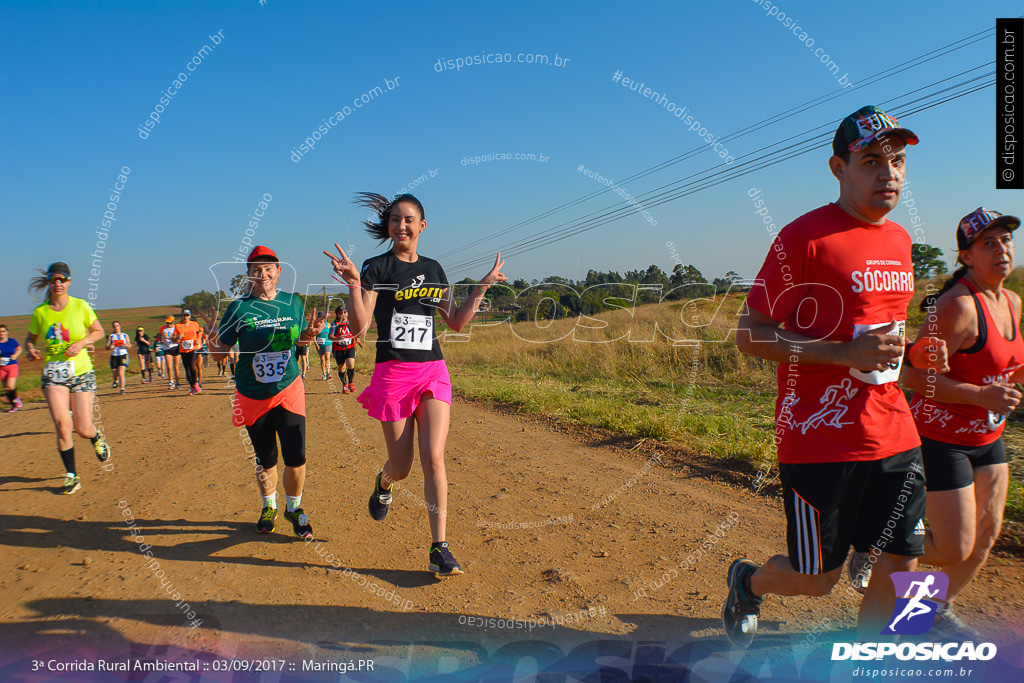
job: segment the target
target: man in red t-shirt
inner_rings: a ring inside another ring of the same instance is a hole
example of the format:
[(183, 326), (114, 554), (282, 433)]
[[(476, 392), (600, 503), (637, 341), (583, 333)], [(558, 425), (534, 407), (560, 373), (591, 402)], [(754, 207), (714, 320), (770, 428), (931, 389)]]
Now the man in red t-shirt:
[[(877, 638), (896, 605), (889, 573), (913, 570), (922, 551), (924, 499), (919, 438), (905, 399), (896, 383), (903, 358), (906, 311), (914, 290), (910, 237), (902, 227), (885, 218), (898, 204), (905, 173), (905, 146), (917, 144), (918, 137), (876, 108), (868, 106), (845, 118), (836, 132), (829, 168), (840, 184), (839, 200), (799, 217), (780, 231), (765, 259), (736, 332), (740, 351), (779, 363), (775, 437), (787, 519), (788, 555), (777, 555), (760, 566), (746, 559), (735, 560), (728, 573), (729, 596), (723, 610), (723, 622), (730, 641), (746, 648), (756, 631), (759, 606), (764, 595), (826, 595), (837, 582), (851, 546), (861, 553), (869, 552), (874, 574), (862, 601), (858, 625), (863, 636)], [(925, 367), (928, 362), (914, 353), (915, 367)]]

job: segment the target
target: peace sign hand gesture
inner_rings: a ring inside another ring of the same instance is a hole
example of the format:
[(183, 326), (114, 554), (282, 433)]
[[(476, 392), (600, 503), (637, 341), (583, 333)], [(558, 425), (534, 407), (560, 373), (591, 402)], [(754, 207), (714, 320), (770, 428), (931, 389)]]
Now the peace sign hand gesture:
[(338, 277), (351, 287), (359, 288), (360, 284), (360, 274), (353, 261), (349, 259), (338, 243), (334, 244), (340, 256), (340, 258), (325, 250), (323, 253), (331, 259), (334, 271)]
[(326, 324), (327, 312), (317, 315), (317, 309), (314, 307), (309, 317), (309, 325), (303, 332), (300, 341), (310, 342), (314, 340), (321, 331), (325, 328)]
[(202, 309), (198, 309), (199, 316), (202, 318), (205, 324), (205, 329), (209, 331), (213, 330), (217, 317), (217, 308), (211, 307), (208, 313), (203, 311)]
[(501, 259), (501, 255), (499, 250), (496, 257), (495, 263), (491, 270), (477, 284), (485, 291), (489, 286), (498, 282), (506, 282), (508, 277), (499, 271), (504, 266), (505, 261)]

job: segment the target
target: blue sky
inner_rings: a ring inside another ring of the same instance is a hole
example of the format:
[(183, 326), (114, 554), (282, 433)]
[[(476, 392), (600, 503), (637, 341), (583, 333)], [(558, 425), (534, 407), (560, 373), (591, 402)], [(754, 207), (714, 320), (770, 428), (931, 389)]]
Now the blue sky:
[[(392, 195), (425, 173), (429, 178), (412, 190), (425, 204), (429, 227), (420, 242), (421, 253), (439, 258), (453, 280), (484, 275), (487, 255), (520, 239), (624, 201), (607, 193), (469, 249), (453, 251), (605, 187), (577, 170), (580, 165), (616, 181), (707, 144), (664, 107), (611, 80), (615, 71), (664, 94), (718, 138), (840, 89), (835, 76), (762, 2), (444, 2), (330, 3), (263, 1), (28, 3), (0, 2), (0, 206), (5, 274), (0, 315), (27, 314), (34, 305), (25, 290), (35, 268), (64, 259), (75, 274), (72, 295), (85, 296), (103, 215), (121, 167), (130, 167), (105, 243), (95, 297), (98, 308), (178, 303), (184, 294), (217, 287), (209, 267), (235, 257), (263, 194), (272, 198), (250, 240), (269, 245), (296, 268), (298, 290), (331, 280), (323, 250), (336, 241), (351, 245), (357, 261), (383, 251), (359, 230), (366, 213), (350, 203), (358, 190)], [(837, 186), (827, 169), (828, 143), (810, 153), (648, 210), (657, 225), (637, 214), (509, 259), (504, 270), (511, 278), (580, 277), (588, 270), (672, 269), (675, 253), (710, 279), (731, 270), (752, 278), (768, 249), (768, 236), (746, 193), (758, 188), (777, 225), (836, 198)], [(1020, 215), (1024, 193), (994, 190), (994, 91), (992, 87), (900, 120), (923, 140), (910, 151), (907, 177), (928, 241), (952, 255), (955, 220), (980, 205)], [(1019, 16), (1021, 3), (901, 3), (898, 17), (855, 17), (848, 4), (790, 1), (779, 5), (854, 83), (994, 25), (996, 16)], [(833, 131), (841, 118), (864, 104), (909, 99), (904, 94), (993, 60), (992, 37), (873, 85), (855, 90), (725, 144), (736, 168), (746, 154), (821, 125)], [(636, 196), (705, 169), (726, 166), (711, 149), (623, 187)], [(494, 53), (558, 55), (563, 66), (495, 62), (437, 71), (438, 62)], [(145, 140), (138, 133), (163, 94), (205, 45), (211, 47), (167, 104)], [(290, 154), (330, 116), (348, 105), (350, 111), (295, 163)], [(463, 158), (503, 153), (545, 155), (545, 162), (509, 159), (462, 165)], [(379, 85), (383, 92), (357, 108), (352, 102)], [(890, 216), (907, 225), (906, 205)]]

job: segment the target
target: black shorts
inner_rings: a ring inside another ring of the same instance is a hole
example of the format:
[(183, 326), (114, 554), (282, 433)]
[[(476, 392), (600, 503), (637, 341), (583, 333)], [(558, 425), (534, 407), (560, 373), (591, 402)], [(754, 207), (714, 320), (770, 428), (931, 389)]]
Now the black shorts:
[(308, 344), (296, 344), (296, 357), (304, 356), (308, 356)]
[(945, 491), (965, 488), (973, 483), (973, 472), (975, 468), (992, 465), (1003, 464), (1007, 462), (1004, 445), (1001, 437), (992, 443), (983, 446), (973, 447), (937, 441), (921, 436), (927, 491)]
[(174, 346), (176, 347), (165, 349), (165, 356), (180, 356), (180, 351), (178, 346)]
[(347, 349), (335, 350), (334, 355), (336, 362), (340, 367), (347, 359), (354, 359), (356, 356), (354, 346), (353, 348)]
[(306, 420), (304, 416), (289, 412), (283, 406), (278, 405), (259, 417), (254, 423), (246, 428), (258, 462), (263, 469), (268, 469), (276, 466), (278, 461), (278, 439), (280, 440), (282, 457), (287, 467), (300, 467), (306, 463), (305, 452), (305, 432)]
[(127, 354), (119, 356), (110, 356), (110, 366), (111, 370), (115, 370), (119, 367), (123, 366), (127, 367), (129, 364), (129, 356)]
[(800, 464), (780, 464), (780, 476), (784, 489), (784, 502), (787, 519), (787, 538), (790, 563), (796, 571), (806, 574), (826, 573), (842, 566), (852, 545), (858, 552), (868, 552), (871, 547), (895, 555), (918, 556), (923, 554), (925, 495), (920, 447), (878, 460)]

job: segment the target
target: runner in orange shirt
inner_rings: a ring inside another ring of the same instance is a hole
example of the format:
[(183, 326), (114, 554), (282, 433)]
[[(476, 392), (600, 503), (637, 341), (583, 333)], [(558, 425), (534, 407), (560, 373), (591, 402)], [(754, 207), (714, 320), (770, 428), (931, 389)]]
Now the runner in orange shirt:
[(185, 309), (182, 313), (182, 322), (175, 325), (174, 339), (179, 345), (181, 361), (186, 375), (186, 380), (190, 386), (189, 396), (201, 393), (201, 387), (198, 382), (196, 365), (198, 358), (198, 351), (202, 346), (204, 334), (201, 326), (191, 319), (191, 310)]

